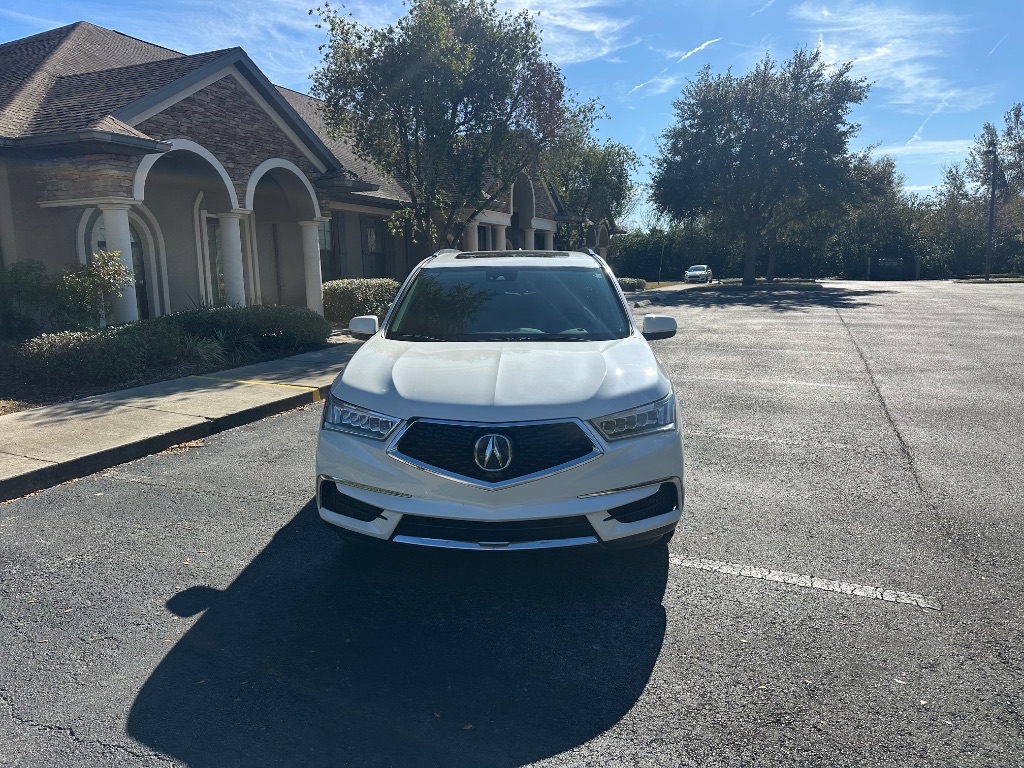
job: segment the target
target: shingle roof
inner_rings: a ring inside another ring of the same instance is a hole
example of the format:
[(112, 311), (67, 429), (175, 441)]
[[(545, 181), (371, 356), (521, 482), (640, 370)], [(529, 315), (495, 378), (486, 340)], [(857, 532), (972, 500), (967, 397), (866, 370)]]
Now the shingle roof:
[(332, 138), (327, 130), (321, 111), (321, 102), (313, 97), (277, 85), (279, 92), (321, 139), (340, 162), (344, 168), (358, 179), (379, 186), (377, 191), (360, 192), (359, 196), (371, 197), (409, 203), (409, 195), (398, 182), (382, 173), (374, 165), (357, 154), (350, 141), (344, 138)]
[[(0, 45), (0, 136), (12, 138), (87, 128), (101, 120), (116, 108), (138, 98), (136, 86), (145, 89), (149, 78), (165, 67), (180, 73), (165, 82), (181, 77), (181, 68), (190, 65), (182, 60), (196, 59), (83, 21), (71, 25)], [(150, 65), (138, 82), (125, 72), (141, 65)]]

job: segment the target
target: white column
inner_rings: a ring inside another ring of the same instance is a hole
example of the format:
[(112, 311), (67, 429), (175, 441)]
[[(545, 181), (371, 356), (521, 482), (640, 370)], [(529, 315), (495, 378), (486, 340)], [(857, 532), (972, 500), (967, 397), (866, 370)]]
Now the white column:
[(599, 255), (602, 259), (607, 259), (607, 255), (608, 247), (598, 247), (597, 251)]
[(477, 225), (476, 221), (471, 221), (466, 224), (463, 236), (464, 251), (475, 251), (479, 250), (478, 233)]
[(245, 306), (245, 294), (240, 224), (241, 214), (235, 213), (217, 214), (220, 224), (226, 301), (229, 306)]
[[(100, 204), (104, 223), (106, 248), (108, 252), (119, 251), (121, 264), (129, 270), (133, 270), (130, 229), (128, 213), (130, 205), (126, 204)], [(121, 296), (113, 296), (113, 323), (133, 322), (139, 319), (134, 275), (123, 289)]]
[(548, 251), (554, 251), (554, 231), (544, 231), (544, 249)]
[(534, 234), (535, 236), (535, 228), (524, 228), (524, 246), (523, 250), (533, 250), (535, 245)]
[(494, 244), (493, 249), (499, 251), (506, 250), (506, 235), (507, 225), (494, 225), (493, 232), (494, 230)]
[(322, 315), (324, 314), (323, 303), (322, 278), (319, 243), (319, 224), (315, 221), (300, 221), (304, 265), (305, 285), (307, 308)]

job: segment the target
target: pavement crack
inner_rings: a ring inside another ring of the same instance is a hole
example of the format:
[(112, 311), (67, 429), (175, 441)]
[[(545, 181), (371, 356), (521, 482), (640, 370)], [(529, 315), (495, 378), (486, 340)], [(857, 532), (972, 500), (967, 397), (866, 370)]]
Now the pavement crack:
[(155, 760), (168, 764), (177, 764), (176, 761), (160, 753), (134, 750), (124, 744), (107, 742), (94, 739), (88, 739), (81, 737), (73, 727), (45, 723), (21, 716), (17, 712), (11, 692), (6, 689), (0, 688), (0, 700), (5, 704), (12, 721), (20, 725), (42, 732), (56, 733), (65, 736), (80, 746), (89, 747), (97, 747), (107, 750), (114, 750), (122, 752), (134, 758)]
[(922, 499), (927, 507), (934, 512), (934, 508), (929, 499), (915, 461), (912, 449), (902, 433), (892, 413), (877, 381), (873, 370), (863, 350), (841, 312), (836, 308), (836, 313), (851, 341), (865, 368), (870, 382), (888, 425), (894, 434)]
[(877, 381), (873, 370), (863, 350), (841, 312), (836, 308), (836, 314), (847, 333), (864, 366), (877, 399), (886, 420), (895, 435), (912, 477), (917, 488), (922, 502), (942, 531), (944, 536), (949, 543), (955, 543), (959, 550), (974, 562), (975, 567), (980, 566), (981, 558), (957, 533), (950, 521), (944, 517), (939, 506), (932, 501), (926, 490), (911, 447), (899, 428)]

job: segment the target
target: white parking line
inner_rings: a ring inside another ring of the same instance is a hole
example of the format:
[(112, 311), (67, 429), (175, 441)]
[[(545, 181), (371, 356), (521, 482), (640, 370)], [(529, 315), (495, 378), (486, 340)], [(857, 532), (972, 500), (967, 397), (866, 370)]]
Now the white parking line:
[(670, 564), (683, 567), (781, 583), (839, 593), (846, 595), (914, 605), (931, 610), (943, 610), (939, 600), (933, 597), (879, 587), (869, 586), (752, 566), (697, 558), (681, 558), (670, 554)]

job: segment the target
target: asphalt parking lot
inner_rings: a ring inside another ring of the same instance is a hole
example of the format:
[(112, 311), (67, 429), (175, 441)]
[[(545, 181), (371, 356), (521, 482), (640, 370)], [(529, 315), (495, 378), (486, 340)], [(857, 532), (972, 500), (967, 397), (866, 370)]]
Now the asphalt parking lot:
[(687, 449), (687, 495), (683, 526), (669, 546), (617, 556), (489, 553), (358, 553), (345, 548), (319, 520), (311, 502), (314, 442), (320, 407), (307, 406), (0, 506), (0, 766), (685, 766), (749, 768), (784, 766), (1024, 766), (1024, 613), (1019, 595), (1024, 576), (1024, 286), (845, 282), (760, 294), (696, 289), (669, 294), (644, 312), (671, 313), (681, 324), (677, 337), (653, 345), (679, 388)]

